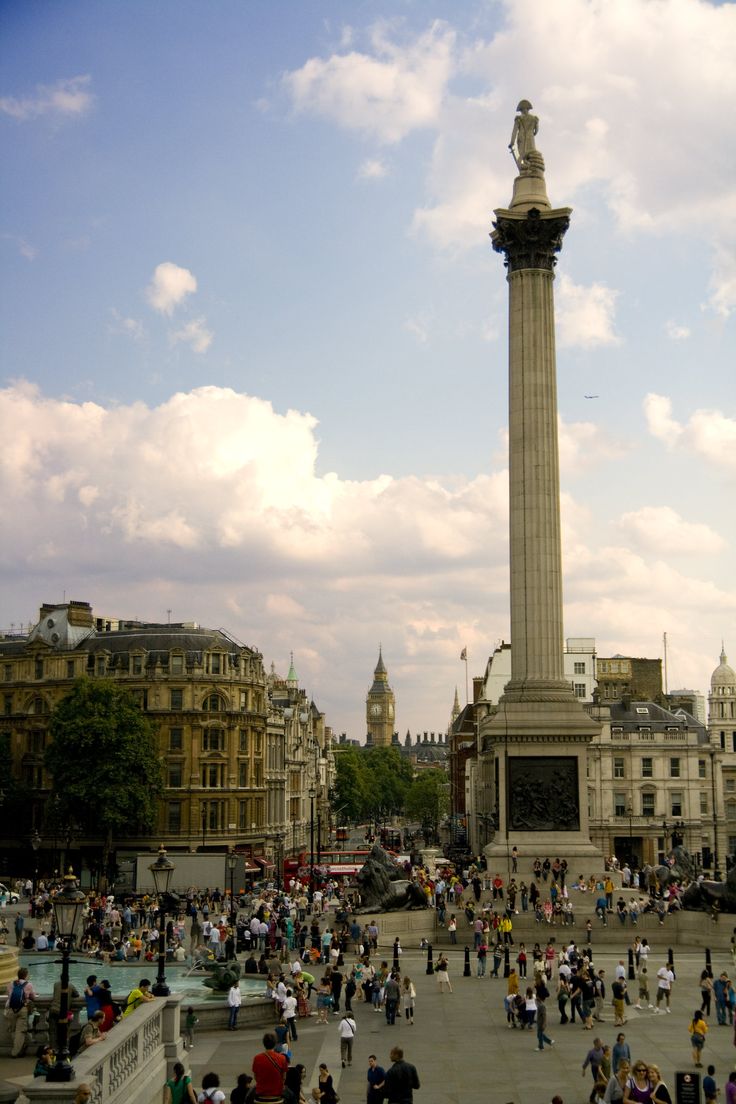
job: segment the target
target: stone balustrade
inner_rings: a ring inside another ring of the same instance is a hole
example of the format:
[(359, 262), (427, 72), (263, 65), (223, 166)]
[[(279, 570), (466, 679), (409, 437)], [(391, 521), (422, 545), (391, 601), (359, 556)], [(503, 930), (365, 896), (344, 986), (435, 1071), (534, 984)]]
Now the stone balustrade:
[(72, 1100), (78, 1084), (85, 1081), (92, 1089), (90, 1104), (147, 1104), (160, 1098), (164, 1082), (171, 1072), (173, 1065), (184, 1054), (180, 1028), (181, 997), (171, 995), (141, 1006), (115, 1026), (104, 1041), (77, 1055), (73, 1061), (75, 1080), (65, 1083), (51, 1083), (39, 1078), (25, 1077), (12, 1080), (10, 1084), (18, 1088), (18, 1101), (24, 1104), (64, 1104)]

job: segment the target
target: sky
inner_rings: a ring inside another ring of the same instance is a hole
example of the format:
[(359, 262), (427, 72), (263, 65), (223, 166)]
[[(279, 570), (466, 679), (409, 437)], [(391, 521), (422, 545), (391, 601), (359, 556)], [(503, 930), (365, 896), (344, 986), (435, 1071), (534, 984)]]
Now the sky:
[(100, 615), (221, 626), (286, 674), (292, 650), (298, 676), (336, 732), (365, 738), (365, 700), (381, 644), (396, 702), (398, 732), (445, 731), (456, 687), (465, 698), (464, 647), (471, 680), (508, 632), (507, 288), (503, 263), (488, 241), (494, 210), (509, 205), (515, 168), (507, 147), (518, 100), (532, 101), (552, 206), (574, 208), (555, 280), (566, 636), (594, 636), (599, 655), (661, 656), (667, 632), (669, 688), (707, 689), (723, 642), (736, 661), (736, 353), (736, 4), (686, 0), (576, 0), (303, 2), (8, 2), (0, 3), (0, 435), (0, 627), (7, 630), (35, 622), (41, 602), (86, 599)]

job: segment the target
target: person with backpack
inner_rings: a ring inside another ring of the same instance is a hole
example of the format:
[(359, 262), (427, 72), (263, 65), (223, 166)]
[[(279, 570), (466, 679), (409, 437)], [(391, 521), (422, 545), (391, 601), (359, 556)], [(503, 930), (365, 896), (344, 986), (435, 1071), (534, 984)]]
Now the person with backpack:
[(176, 1062), (173, 1068), (173, 1076), (165, 1082), (164, 1091), (164, 1104), (197, 1104), (197, 1097), (191, 1082), (191, 1077), (185, 1073), (185, 1069), (181, 1062)]
[(8, 984), (5, 1008), (5, 1016), (8, 1033), (11, 1043), (11, 1057), (22, 1057), (27, 1044), (28, 1022), (30, 1006), (37, 996), (31, 983), (28, 979), (28, 970), (25, 966), (18, 970), (17, 978)]

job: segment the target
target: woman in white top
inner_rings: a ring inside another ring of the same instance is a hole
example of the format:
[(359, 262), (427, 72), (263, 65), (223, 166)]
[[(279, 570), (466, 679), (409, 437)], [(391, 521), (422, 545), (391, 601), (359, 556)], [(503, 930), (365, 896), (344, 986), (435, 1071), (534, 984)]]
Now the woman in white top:
[(414, 1021), (414, 1010), (416, 994), (415, 988), (408, 975), (404, 977), (401, 992), (401, 1007), (405, 1014), (408, 1023), (413, 1025)]

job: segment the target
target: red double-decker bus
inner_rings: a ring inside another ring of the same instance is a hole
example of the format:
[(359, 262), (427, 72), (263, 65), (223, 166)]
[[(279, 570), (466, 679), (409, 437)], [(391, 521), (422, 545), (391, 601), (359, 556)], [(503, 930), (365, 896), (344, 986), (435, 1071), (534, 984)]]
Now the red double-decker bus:
[[(367, 848), (355, 850), (322, 850), (314, 855), (314, 879), (316, 885), (328, 880), (342, 880), (353, 879), (361, 869), (371, 851)], [(297, 878), (303, 882), (308, 882), (310, 877), (310, 855), (303, 852), (297, 857), (288, 857), (284, 863), (284, 884), (287, 888), (292, 878)]]

